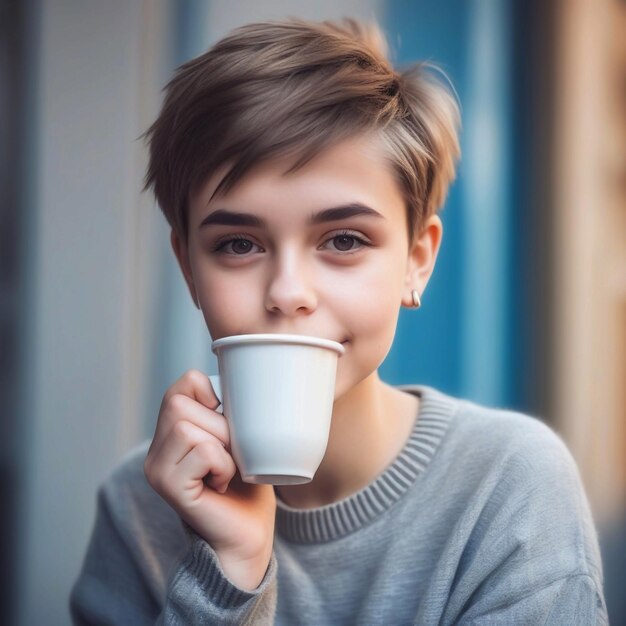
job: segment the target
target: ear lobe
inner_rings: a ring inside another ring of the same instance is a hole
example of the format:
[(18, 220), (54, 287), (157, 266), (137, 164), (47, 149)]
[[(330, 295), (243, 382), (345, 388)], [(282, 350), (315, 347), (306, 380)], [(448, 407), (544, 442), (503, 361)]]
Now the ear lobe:
[(177, 235), (173, 229), (171, 232), (170, 239), (171, 245), (186, 283), (190, 292), (193, 302), (197, 309), (200, 309), (195, 289), (189, 258), (188, 250), (186, 245)]
[(424, 224), (419, 234), (415, 237), (410, 249), (407, 261), (407, 271), (405, 282), (407, 292), (404, 299), (408, 302), (407, 306), (412, 307), (411, 290), (416, 289), (419, 294), (423, 293), (432, 274), (440, 247), (443, 233), (443, 226), (441, 220), (437, 215), (433, 215)]

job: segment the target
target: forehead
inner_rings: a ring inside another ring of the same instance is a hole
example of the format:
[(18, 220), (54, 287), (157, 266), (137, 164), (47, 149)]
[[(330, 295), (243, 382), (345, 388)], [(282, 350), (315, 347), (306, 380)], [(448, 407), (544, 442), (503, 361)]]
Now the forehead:
[(232, 207), (241, 210), (276, 210), (284, 204), (295, 210), (299, 207), (313, 210), (348, 202), (359, 202), (369, 206), (376, 205), (376, 210), (402, 208), (404, 204), (402, 194), (383, 144), (376, 136), (366, 135), (352, 138), (339, 142), (321, 151), (303, 166), (294, 171), (287, 173), (296, 160), (296, 156), (285, 156), (265, 161), (253, 167), (225, 194), (213, 196), (217, 187), (232, 165), (226, 164), (213, 174), (190, 198), (190, 214), (191, 224), (198, 224), (201, 219), (213, 210)]

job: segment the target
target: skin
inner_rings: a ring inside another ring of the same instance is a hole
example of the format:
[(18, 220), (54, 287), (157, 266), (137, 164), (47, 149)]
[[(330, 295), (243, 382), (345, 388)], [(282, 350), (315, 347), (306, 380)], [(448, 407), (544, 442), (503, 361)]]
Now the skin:
[[(224, 416), (215, 411), (219, 403), (206, 374), (190, 369), (165, 392), (144, 469), (149, 484), (215, 552), (227, 577), (240, 588), (253, 591), (261, 582), (271, 561), (277, 494), (291, 507), (307, 508), (325, 505), (345, 497), (368, 484), (390, 464), (404, 446), (418, 414), (420, 400), (381, 381), (377, 370), (391, 348), (401, 305), (412, 307), (411, 289), (422, 295), (433, 270), (442, 235), (441, 220), (435, 216), (428, 219), (409, 246), (404, 201), (382, 149), (375, 136), (360, 136), (327, 149), (298, 171), (285, 175), (291, 161), (285, 157), (257, 165), (227, 194), (208, 201), (227, 169), (217, 172), (189, 200), (189, 237), (185, 243), (172, 231), (171, 243), (194, 302), (201, 309), (212, 338), (251, 333), (294, 333), (323, 337), (344, 343), (347, 352), (338, 359), (335, 397), (327, 452), (314, 478), (309, 484), (277, 487), (242, 483), (230, 453), (228, 425)], [(307, 222), (311, 213), (357, 201), (379, 213), (380, 217), (356, 216), (313, 226)], [(207, 216), (219, 210), (248, 213), (267, 220), (267, 227), (201, 225)], [(241, 240), (225, 242), (237, 234)]]

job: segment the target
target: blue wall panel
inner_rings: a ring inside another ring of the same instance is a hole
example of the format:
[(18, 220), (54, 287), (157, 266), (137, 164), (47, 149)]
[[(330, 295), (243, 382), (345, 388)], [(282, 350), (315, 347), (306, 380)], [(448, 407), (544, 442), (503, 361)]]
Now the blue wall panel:
[[(460, 172), (441, 214), (444, 227), (444, 238), (434, 272), (422, 298), (422, 307), (418, 310), (401, 309), (394, 346), (380, 369), (381, 378), (393, 384), (418, 383), (429, 384), (452, 393), (459, 393), (462, 386), (461, 370), (462, 290), (461, 272), (463, 259), (463, 213), (461, 209), (463, 180)], [(458, 1), (443, 3), (432, 0), (408, 3), (397, 0), (390, 0), (387, 4), (384, 26), (390, 46), (395, 53), (394, 62), (397, 67), (427, 59), (438, 65), (447, 74), (463, 103), (466, 83), (465, 54), (467, 46), (467, 26), (470, 3)]]
[(492, 405), (509, 404), (511, 391), (510, 364), (514, 356), (509, 348), (512, 325), (510, 315), (512, 257), (510, 219), (513, 208), (511, 177), (512, 154), (510, 137), (513, 120), (509, 95), (513, 54), (510, 33), (509, 2), (484, 0), (435, 2), (431, 0), (410, 3), (391, 0), (386, 5), (385, 27), (390, 44), (396, 51), (395, 62), (399, 67), (425, 58), (439, 65), (450, 79), (461, 102), (462, 116), (461, 146), (462, 156), (455, 181), (441, 215), (444, 226), (444, 239), (435, 271), (422, 299), (423, 305), (419, 311), (402, 310), (394, 346), (380, 370), (382, 378), (394, 384), (409, 382), (429, 384), (454, 394)]

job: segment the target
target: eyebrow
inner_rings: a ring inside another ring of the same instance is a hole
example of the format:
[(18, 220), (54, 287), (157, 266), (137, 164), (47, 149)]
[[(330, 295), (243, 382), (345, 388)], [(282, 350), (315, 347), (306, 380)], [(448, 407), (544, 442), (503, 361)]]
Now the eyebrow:
[[(326, 209), (309, 216), (308, 225), (317, 225), (323, 223), (359, 216), (375, 217), (385, 219), (383, 215), (371, 208), (363, 204), (357, 202)], [(252, 227), (265, 228), (267, 224), (266, 220), (255, 215), (238, 212), (233, 212), (222, 209), (218, 209), (204, 218), (199, 227), (200, 229), (208, 225), (225, 225), (248, 226)]]

